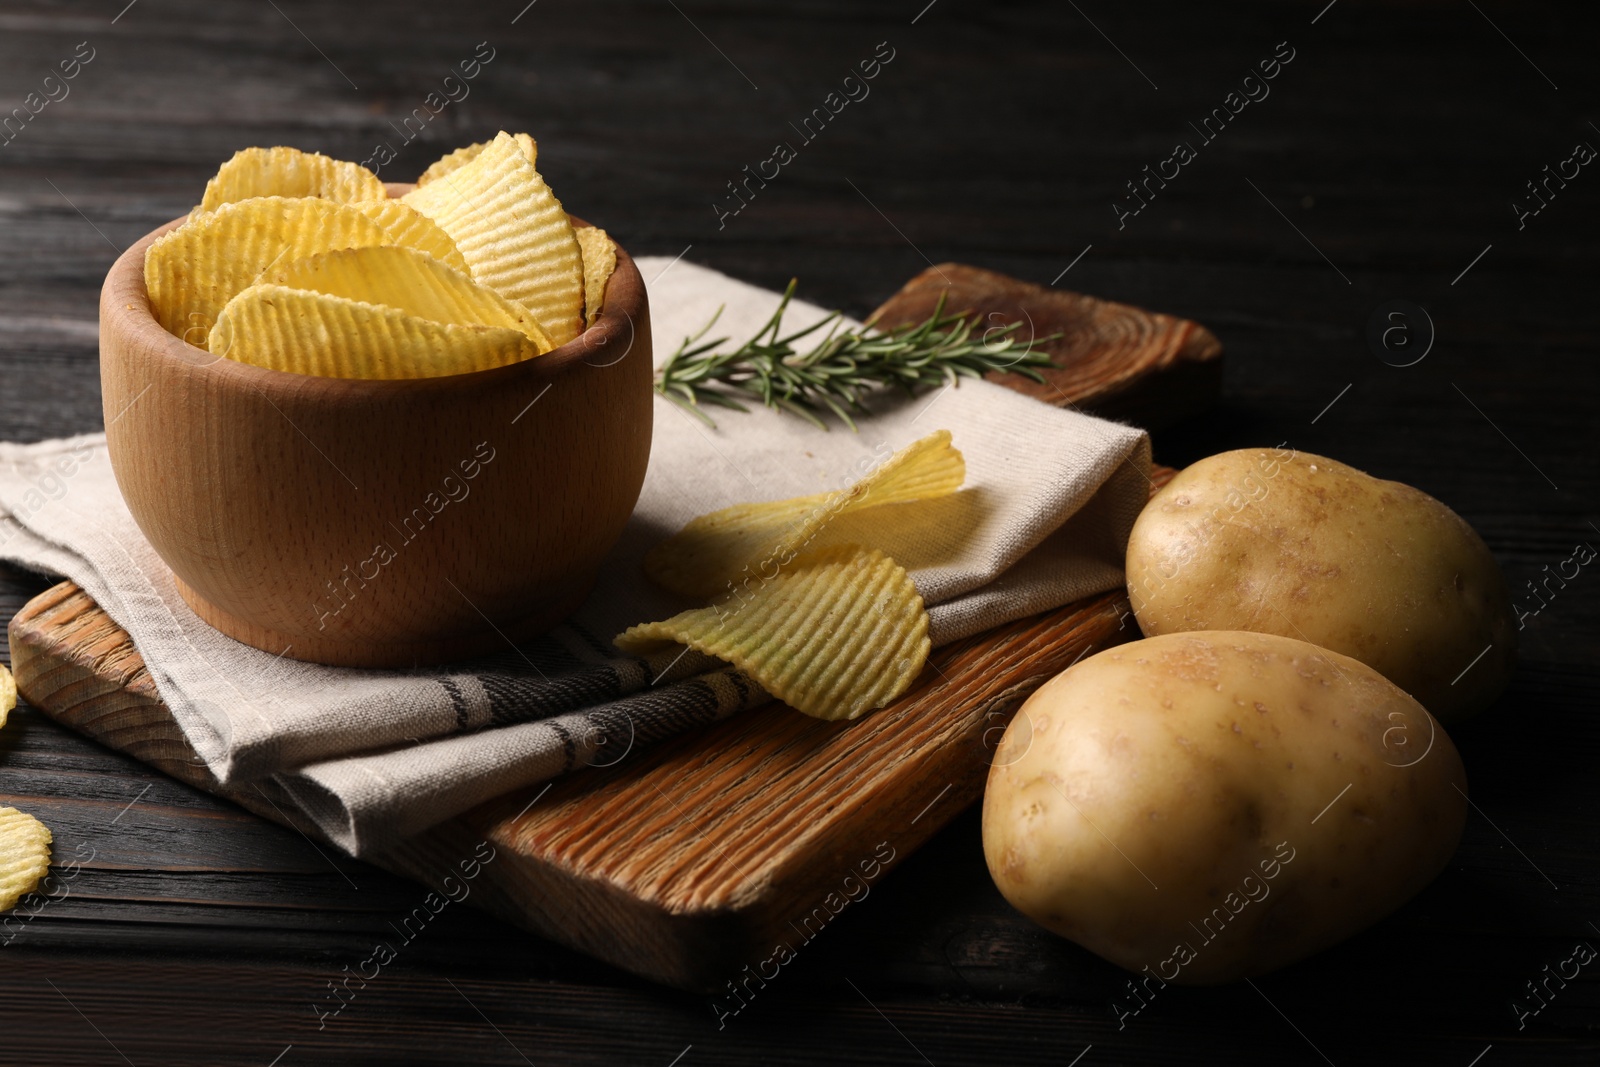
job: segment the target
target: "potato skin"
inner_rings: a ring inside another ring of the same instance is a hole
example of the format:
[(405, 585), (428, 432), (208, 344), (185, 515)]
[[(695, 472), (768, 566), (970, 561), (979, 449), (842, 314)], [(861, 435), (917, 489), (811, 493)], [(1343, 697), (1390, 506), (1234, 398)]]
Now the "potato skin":
[(1250, 449), (1215, 455), (1189, 466), (1152, 498), (1132, 529), (1127, 554), (1128, 589), (1136, 617), (1145, 636), (1196, 630), (1250, 630), (1298, 638), (1362, 660), (1404, 689), (1447, 724), (1486, 709), (1504, 689), (1515, 666), (1516, 630), (1509, 588), (1487, 547), (1467, 523), (1439, 501), (1406, 484), (1381, 480), (1327, 458), (1280, 449)]
[(983, 802), (983, 842), (990, 873), (1004, 896), (1029, 918), (1124, 968), (1178, 984), (1213, 984), (1263, 973), (1333, 945), (1396, 909), (1440, 873), (1459, 842), (1467, 810), (1465, 772), (1452, 741), (1419, 704), (1366, 665), (1304, 642), (1272, 635), (1234, 631), (1169, 635), (1129, 643), (1092, 656), (1049, 681), (1020, 708), (997, 749)]

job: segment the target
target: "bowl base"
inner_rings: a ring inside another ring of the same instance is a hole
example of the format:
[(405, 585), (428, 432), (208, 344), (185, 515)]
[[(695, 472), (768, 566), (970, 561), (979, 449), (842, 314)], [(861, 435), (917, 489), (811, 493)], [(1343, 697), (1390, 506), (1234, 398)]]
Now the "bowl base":
[(562, 586), (526, 615), (509, 623), (495, 623), (485, 619), (484, 630), (448, 637), (432, 637), (400, 642), (318, 635), (289, 634), (248, 622), (209, 602), (174, 575), (179, 595), (202, 620), (231, 638), (276, 656), (331, 666), (374, 668), (404, 668), (442, 664), (502, 651), (547, 632), (576, 611), (589, 594), (597, 575), (589, 574)]

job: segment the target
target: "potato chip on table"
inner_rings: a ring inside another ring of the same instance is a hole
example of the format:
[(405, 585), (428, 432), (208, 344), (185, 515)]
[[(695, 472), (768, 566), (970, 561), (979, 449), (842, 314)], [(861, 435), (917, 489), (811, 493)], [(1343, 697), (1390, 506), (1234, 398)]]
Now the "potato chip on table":
[(50, 845), (53, 839), (50, 830), (32, 816), (10, 807), (0, 807), (0, 913), (13, 908), (22, 897), (36, 890), (49, 872)]
[(10, 713), (17, 705), (17, 690), (14, 678), (8, 669), (0, 664), (0, 728), (4, 727)]

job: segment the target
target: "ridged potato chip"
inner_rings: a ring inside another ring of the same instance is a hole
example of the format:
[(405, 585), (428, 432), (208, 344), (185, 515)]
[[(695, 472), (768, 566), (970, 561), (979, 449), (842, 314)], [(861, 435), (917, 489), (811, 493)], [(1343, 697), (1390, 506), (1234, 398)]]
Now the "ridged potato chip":
[(964, 457), (952, 446), (949, 430), (940, 430), (900, 450), (849, 489), (777, 501), (736, 505), (697, 518), (646, 554), (643, 565), (648, 576), (672, 592), (703, 599), (719, 596), (735, 585), (766, 578), (790, 565), (825, 526), (843, 513), (870, 507), (933, 498), (956, 492), (965, 480)]
[(441, 324), (498, 326), (515, 329), (531, 339), (541, 355), (555, 347), (530, 312), (425, 253), (413, 249), (393, 246), (371, 246), (320, 253), (267, 271), (258, 281), (388, 307)]
[(773, 695), (806, 714), (828, 720), (852, 719), (882, 706), (906, 691), (923, 669), (930, 649), (929, 620), (921, 598), (905, 570), (881, 552), (856, 546), (837, 546), (797, 558), (792, 566), (752, 590), (725, 597), (709, 607), (689, 610), (664, 621), (634, 626), (616, 638), (617, 647), (634, 654), (647, 653), (665, 641), (682, 644), (733, 664)]
[(146, 287), (156, 320), (169, 332), (198, 347), (203, 347), (222, 308), (268, 268), (319, 252), (352, 247), (392, 243), (389, 234), (377, 222), (349, 206), (315, 198), (262, 197), (230, 204), (197, 216), (154, 242), (146, 253), (144, 269)]
[(241, 150), (225, 163), (208, 183), (199, 210), (203, 212), (213, 211), (225, 204), (266, 196), (319, 198), (339, 202), (383, 199), (387, 195), (383, 183), (373, 172), (358, 164), (279, 145), (271, 148), (252, 147)]
[(594, 324), (602, 308), (606, 285), (616, 266), (617, 260), (615, 243), (604, 230), (593, 226), (575, 228), (574, 233), (580, 247), (584, 280), (585, 323), (588, 327)]
[(211, 351), (237, 361), (292, 373), (337, 378), (384, 379), (426, 378), (473, 372), (514, 363), (538, 354), (534, 343), (522, 332), (508, 327), (448, 324), (426, 320), (394, 308), (264, 282), (245, 289), (226, 305), (210, 335)]
[(560, 203), (510, 135), (503, 132), (471, 162), (407, 194), (401, 199), (438, 223), (455, 240), (475, 279), (528, 308), (558, 346), (576, 337), (583, 327), (584, 279), (581, 254), (573, 229)]
[(36, 890), (49, 872), (50, 847), (53, 837), (49, 829), (32, 816), (10, 807), (0, 807), (0, 912), (9, 911), (24, 896)]
[(17, 702), (17, 690), (14, 678), (8, 669), (0, 664), (0, 728), (4, 727), (10, 712), (15, 709)]
[[(473, 161), (493, 142), (491, 141), (477, 143), (460, 148), (442, 157), (429, 166), (416, 180), (416, 185), (421, 187)], [(528, 133), (517, 133), (512, 136), (524, 156), (531, 165), (537, 165), (537, 143)]]
[(453, 240), (435, 222), (398, 199), (357, 201), (349, 206), (373, 219), (387, 232), (394, 244), (425, 252), (446, 265), (470, 276), (470, 269)]

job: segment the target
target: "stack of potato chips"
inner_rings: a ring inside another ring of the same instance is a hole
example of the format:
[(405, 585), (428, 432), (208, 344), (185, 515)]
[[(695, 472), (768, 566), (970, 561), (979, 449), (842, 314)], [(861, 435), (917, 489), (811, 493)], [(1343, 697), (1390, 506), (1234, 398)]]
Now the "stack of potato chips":
[(145, 256), (145, 281), (154, 314), (164, 328), (193, 345), (237, 361), (294, 373), (343, 378), (419, 378), (474, 372), (538, 356), (577, 337), (598, 316), (617, 251), (604, 230), (575, 227), (535, 167), (537, 145), (529, 135), (500, 133), (494, 140), (454, 151), (428, 168), (412, 192), (393, 200), (375, 174), (355, 164), (284, 147), (243, 149), (220, 168), (188, 222), (154, 242)]

